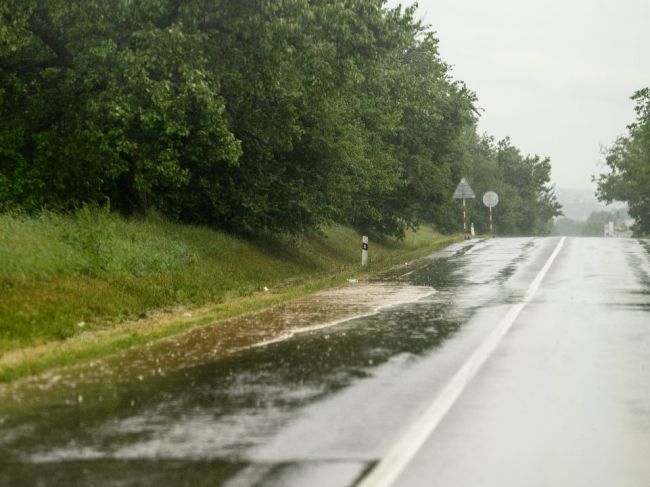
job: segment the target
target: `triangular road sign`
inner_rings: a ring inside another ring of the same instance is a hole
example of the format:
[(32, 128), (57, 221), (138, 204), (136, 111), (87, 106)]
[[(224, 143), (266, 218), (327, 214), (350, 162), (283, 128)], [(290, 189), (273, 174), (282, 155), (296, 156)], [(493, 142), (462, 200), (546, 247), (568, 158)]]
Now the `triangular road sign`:
[(475, 198), (475, 194), (469, 184), (465, 178), (462, 178), (455, 191), (453, 197), (455, 199), (466, 199)]

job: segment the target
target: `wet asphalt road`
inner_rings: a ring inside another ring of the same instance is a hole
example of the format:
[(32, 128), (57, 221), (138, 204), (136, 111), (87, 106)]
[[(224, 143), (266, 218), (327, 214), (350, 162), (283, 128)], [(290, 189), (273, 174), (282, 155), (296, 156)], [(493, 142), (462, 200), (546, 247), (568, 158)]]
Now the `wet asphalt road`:
[[(401, 298), (384, 307), (370, 299), (351, 316), (344, 315), (279, 335), (262, 346), (239, 348), (227, 355), (196, 354), (197, 348), (211, 349), (216, 333), (202, 334), (190, 360), (171, 359), (168, 347), (153, 348), (151, 360), (160, 365), (150, 375), (113, 364), (113, 373), (95, 376), (84, 370), (50, 388), (51, 378), (0, 391), (0, 486), (47, 485), (144, 486), (152, 485), (311, 486), (395, 485), (400, 486), (648, 486), (650, 467), (650, 243), (629, 239), (566, 239), (521, 238), (481, 242), (383, 276), (380, 282), (366, 284), (368, 293), (397, 289)], [(358, 284), (335, 296), (338, 307), (359, 299)], [(459, 378), (460, 373), (480, 350), (486, 351), (479, 367)], [(454, 380), (456, 395), (450, 395), (449, 386)], [(506, 330), (503, 337), (494, 339), (497, 330)], [(428, 411), (438, 411), (433, 422)], [(291, 329), (291, 318), (282, 322)]]

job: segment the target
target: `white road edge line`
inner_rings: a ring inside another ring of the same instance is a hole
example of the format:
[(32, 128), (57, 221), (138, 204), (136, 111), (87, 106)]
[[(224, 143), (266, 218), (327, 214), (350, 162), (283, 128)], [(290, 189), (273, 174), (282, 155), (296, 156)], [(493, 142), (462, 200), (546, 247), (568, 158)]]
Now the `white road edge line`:
[(368, 474), (358, 483), (356, 487), (388, 487), (392, 485), (417, 453), (427, 439), (436, 428), (487, 359), (494, 351), (526, 305), (531, 301), (564, 244), (566, 237), (562, 237), (551, 255), (530, 285), (522, 301), (511, 307), (497, 326), (469, 358), (441, 391), (435, 396), (419, 418), (408, 429), (405, 433)]

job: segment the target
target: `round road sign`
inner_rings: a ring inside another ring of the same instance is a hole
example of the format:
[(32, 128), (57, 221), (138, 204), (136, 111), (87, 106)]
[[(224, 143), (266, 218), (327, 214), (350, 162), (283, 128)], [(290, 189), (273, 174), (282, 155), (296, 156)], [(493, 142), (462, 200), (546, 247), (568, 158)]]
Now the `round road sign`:
[(497, 193), (493, 192), (494, 191), (490, 191), (485, 193), (483, 197), (483, 201), (484, 205), (490, 208), (497, 206), (499, 199)]

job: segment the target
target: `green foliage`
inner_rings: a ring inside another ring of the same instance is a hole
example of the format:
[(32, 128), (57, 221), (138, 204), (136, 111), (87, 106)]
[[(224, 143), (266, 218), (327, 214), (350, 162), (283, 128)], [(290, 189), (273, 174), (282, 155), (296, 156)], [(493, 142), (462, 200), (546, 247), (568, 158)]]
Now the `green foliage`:
[(635, 219), (634, 231), (638, 235), (650, 235), (650, 88), (645, 88), (636, 92), (632, 97), (636, 104), (635, 110), (637, 117), (636, 121), (628, 127), (627, 134), (618, 138), (612, 147), (606, 151), (606, 163), (610, 171), (606, 174), (600, 174), (596, 180), (598, 184), (597, 196), (602, 201), (609, 203), (616, 201), (623, 201), (628, 203), (630, 216)]
[[(305, 233), (335, 222), (350, 224), (364, 231), (399, 236), (424, 221), (450, 231), (455, 229), (452, 191), (462, 172), (457, 160), (464, 157), (461, 135), (469, 126), (474, 133), (474, 96), (462, 83), (452, 80), (448, 66), (440, 59), (436, 36), (415, 19), (415, 7), (388, 9), (385, 0), (142, 0), (91, 0), (70, 3), (62, 0), (6, 0), (0, 9), (0, 208), (71, 210), (87, 204), (107, 205), (125, 215), (141, 214), (154, 209), (173, 219), (248, 232)], [(530, 207), (531, 215), (517, 215), (514, 208), (504, 222), (509, 231), (537, 231), (545, 205)], [(544, 160), (528, 162), (544, 172)], [(534, 181), (516, 184), (536, 190)], [(530, 174), (517, 170), (513, 177)]]
[(499, 205), (493, 209), (494, 232), (499, 235), (544, 235), (551, 232), (554, 217), (561, 215), (561, 207), (550, 184), (550, 159), (537, 156), (523, 156), (508, 138), (495, 143), (490, 136), (477, 136), (475, 131), (469, 131), (465, 133), (462, 167), (477, 196), (476, 200), (471, 204), (468, 212), (470, 221), (475, 222), (476, 230), (486, 234), (489, 230), (489, 212), (482, 202), (483, 193), (494, 190), (499, 196)]
[(154, 2), (145, 2), (138, 8), (125, 1), (68, 3), (60, 1), (17, 1), (9, 1), (10, 13), (3, 15), (0, 83), (4, 92), (0, 122), (0, 145), (3, 155), (0, 170), (4, 180), (2, 200), (30, 209), (43, 207), (70, 209), (85, 203), (109, 201), (125, 214), (142, 213), (148, 206), (162, 204), (158, 195), (187, 185), (192, 164), (207, 164), (214, 167), (235, 165), (242, 150), (226, 126), (223, 102), (218, 93), (218, 83), (201, 52), (202, 36), (189, 34), (177, 25), (163, 25)]

